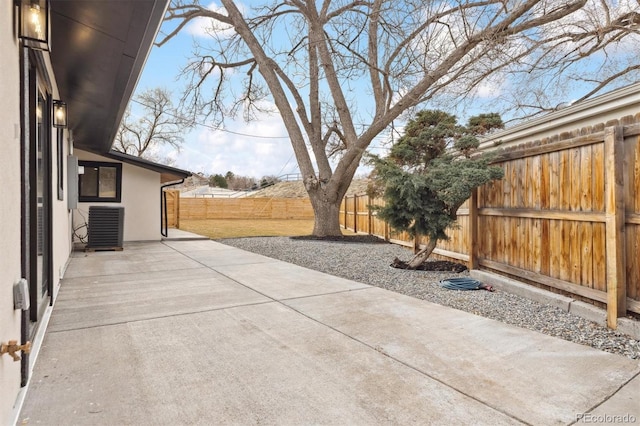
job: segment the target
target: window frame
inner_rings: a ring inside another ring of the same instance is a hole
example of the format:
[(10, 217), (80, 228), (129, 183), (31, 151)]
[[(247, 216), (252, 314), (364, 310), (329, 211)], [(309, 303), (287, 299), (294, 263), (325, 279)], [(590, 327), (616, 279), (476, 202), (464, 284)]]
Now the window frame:
[[(97, 196), (86, 196), (81, 194), (81, 187), (84, 175), (78, 175), (78, 202), (110, 202), (121, 203), (122, 171), (122, 163), (114, 162), (91, 161), (79, 160), (78, 165), (85, 168), (116, 168), (116, 192), (115, 197), (101, 197), (99, 194), (99, 186), (97, 189)], [(99, 185), (99, 181), (95, 185)], [(100, 173), (98, 170), (98, 177)]]

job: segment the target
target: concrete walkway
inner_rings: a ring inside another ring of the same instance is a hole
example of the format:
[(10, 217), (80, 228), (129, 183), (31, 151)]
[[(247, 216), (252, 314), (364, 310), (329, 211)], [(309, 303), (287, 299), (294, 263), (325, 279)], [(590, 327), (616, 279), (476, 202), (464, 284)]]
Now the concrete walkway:
[(18, 423), (54, 425), (309, 424), (371, 425), (382, 424), (487, 424), (573, 424), (582, 413), (588, 421), (626, 419), (640, 422), (640, 364), (632, 360), (370, 286), (323, 274), (204, 239), (127, 244), (122, 252), (74, 253), (60, 290)]

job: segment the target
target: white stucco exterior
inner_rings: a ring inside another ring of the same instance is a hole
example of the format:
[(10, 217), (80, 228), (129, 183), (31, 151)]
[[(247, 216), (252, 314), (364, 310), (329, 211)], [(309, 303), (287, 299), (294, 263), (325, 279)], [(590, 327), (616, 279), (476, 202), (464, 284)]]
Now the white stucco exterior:
[[(20, 312), (13, 309), (13, 285), (21, 279), (20, 226), (21, 221), (20, 164), (20, 118), (19, 45), (13, 34), (13, 2), (3, 0), (0, 4), (0, 59), (0, 72), (3, 82), (0, 86), (0, 114), (3, 118), (0, 122), (0, 181), (2, 185), (2, 200), (0, 210), (0, 240), (3, 246), (0, 258), (0, 341), (6, 342), (10, 339), (17, 339), (20, 335)], [(3, 396), (0, 400), (0, 424), (7, 424), (13, 409), (15, 398), (20, 389), (20, 364), (5, 355), (0, 358), (0, 392)], [(15, 60), (5, 60), (5, 58), (15, 58)]]
[[(25, 389), (44, 337), (49, 316), (73, 249), (73, 226), (82, 210), (88, 213), (88, 203), (80, 203), (77, 209), (69, 209), (71, 194), (77, 193), (77, 181), (69, 178), (68, 155), (75, 155), (87, 160), (115, 161), (85, 152), (74, 150), (70, 129), (54, 128), (51, 117), (54, 99), (69, 104), (69, 127), (75, 130), (91, 128), (94, 119), (103, 126), (102, 138), (80, 141), (100, 152), (107, 151), (120, 116), (131, 96), (168, 4), (168, 0), (124, 0), (120, 2), (77, 2), (70, 6), (68, 2), (49, 3), (51, 31), (48, 50), (38, 50), (45, 47), (18, 37), (19, 6), (14, 0), (0, 1), (0, 172), (1, 198), (0, 206), (0, 342), (33, 343), (30, 356), (19, 350), (15, 353), (23, 358), (16, 363), (8, 354), (0, 355), (0, 426), (15, 423)], [(162, 179), (184, 178), (190, 173), (148, 162), (118, 157), (123, 162), (122, 196), (120, 205), (125, 207), (124, 241), (160, 240), (160, 189)], [(22, 309), (14, 307), (14, 285), (24, 278), (28, 282), (30, 307)], [(93, 50), (53, 48), (56, 39), (62, 47), (73, 41), (85, 43), (78, 37), (93, 35)], [(85, 101), (101, 89), (111, 98), (97, 110)], [(100, 65), (91, 54), (104, 48), (110, 51), (113, 68)], [(86, 72), (77, 72), (77, 64), (82, 63), (95, 66)]]
[[(13, 287), (23, 276), (21, 264), (21, 222), (22, 218), (21, 201), (21, 161), (20, 74), (20, 56), (21, 50), (13, 32), (13, 2), (0, 2), (0, 55), (3, 59), (0, 63), (0, 73), (3, 81), (0, 87), (0, 117), (0, 145), (2, 152), (0, 156), (0, 181), (2, 185), (2, 206), (0, 210), (0, 240), (2, 247), (0, 258), (0, 342), (6, 343), (11, 340), (20, 340), (21, 332), (21, 310), (14, 309), (13, 294)], [(51, 211), (51, 248), (52, 292), (55, 299), (72, 247), (70, 229), (72, 216), (67, 208), (67, 182), (63, 182), (64, 189), (60, 200), (57, 192), (58, 152), (57, 132), (53, 131), (51, 142), (51, 182), (52, 188)], [(0, 424), (9, 424), (9, 420), (15, 413), (15, 404), (20, 393), (21, 370), (21, 362), (15, 362), (6, 354), (0, 357)], [(66, 168), (66, 155), (69, 149), (68, 142), (68, 133), (65, 129), (63, 133), (63, 160), (62, 168)], [(52, 96), (58, 97), (53, 77)], [(45, 63), (49, 70), (51, 64)]]
[(63, 180), (63, 192), (61, 200), (58, 198), (57, 183), (57, 171), (58, 145), (55, 133), (52, 148), (52, 171), (54, 178), (52, 184), (54, 186), (52, 196), (52, 234), (53, 256), (53, 276), (55, 281), (54, 289), (57, 293), (59, 282), (63, 277), (73, 246), (71, 235), (71, 226), (72, 212), (68, 208), (69, 184), (66, 171), (67, 167), (67, 157), (71, 149), (68, 134), (65, 130), (61, 145), (62, 149), (63, 168), (62, 172)]
[[(123, 237), (124, 241), (148, 241), (161, 239), (160, 224), (160, 173), (148, 170), (128, 164), (122, 162), (122, 194), (120, 203), (90, 203), (78, 202), (78, 208), (73, 215), (74, 228), (82, 226), (89, 216), (89, 209), (90, 205), (114, 206), (124, 207), (124, 230)], [(74, 154), (81, 160), (107, 162), (119, 162), (108, 158), (81, 150), (75, 150)]]

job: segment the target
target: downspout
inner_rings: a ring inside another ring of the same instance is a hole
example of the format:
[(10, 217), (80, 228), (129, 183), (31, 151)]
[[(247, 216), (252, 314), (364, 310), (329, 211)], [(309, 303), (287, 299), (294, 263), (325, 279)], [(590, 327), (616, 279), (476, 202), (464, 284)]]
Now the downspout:
[[(164, 189), (171, 186), (178, 185), (184, 183), (185, 178), (180, 179), (182, 180), (162, 185), (160, 189), (161, 203), (161, 235), (167, 238), (168, 236), (168, 227), (167, 208), (166, 195)], [(164, 212), (164, 224), (163, 221), (163, 210)]]

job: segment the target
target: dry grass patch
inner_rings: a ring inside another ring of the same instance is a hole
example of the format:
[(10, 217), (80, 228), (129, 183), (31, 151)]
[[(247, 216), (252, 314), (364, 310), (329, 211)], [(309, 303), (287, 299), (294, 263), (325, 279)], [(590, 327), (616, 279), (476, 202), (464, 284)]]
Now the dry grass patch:
[[(208, 237), (214, 239), (271, 236), (302, 236), (311, 235), (314, 223), (313, 219), (289, 219), (285, 220), (271, 219), (220, 219), (198, 220), (189, 220), (181, 219), (179, 229)], [(351, 231), (342, 229), (343, 235), (355, 235)]]
[(201, 220), (183, 220), (180, 221), (180, 229), (208, 237), (212, 239), (270, 236), (296, 236), (309, 235), (312, 233), (314, 220), (310, 219), (298, 220), (258, 219), (223, 219)]

